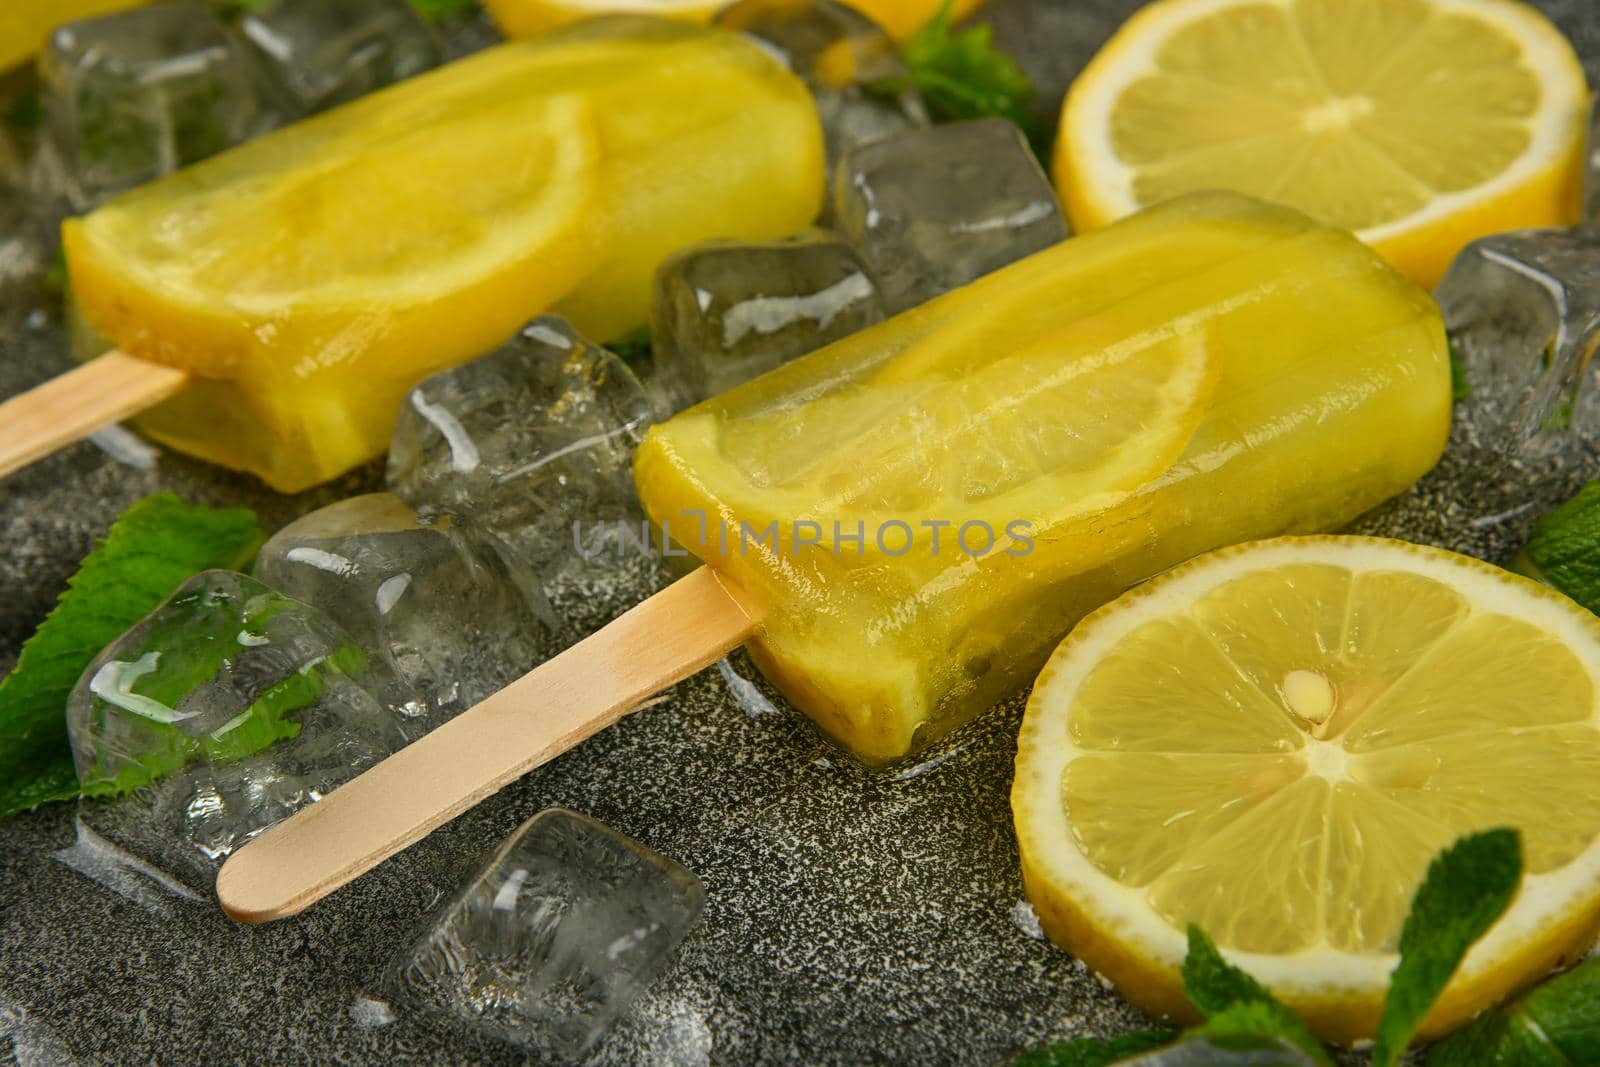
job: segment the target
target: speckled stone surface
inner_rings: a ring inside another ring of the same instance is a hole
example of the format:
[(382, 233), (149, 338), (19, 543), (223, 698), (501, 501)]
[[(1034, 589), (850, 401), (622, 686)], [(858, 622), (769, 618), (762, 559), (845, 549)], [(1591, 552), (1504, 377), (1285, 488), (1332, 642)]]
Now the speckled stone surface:
[[(136, 874), (107, 872), (82, 848), (58, 858), (75, 840), (73, 807), (58, 806), (0, 823), (0, 1054), (24, 1063), (482, 1063), (520, 1060), (513, 1050), (426, 1022), (387, 1002), (380, 975), (394, 949), (516, 824), (550, 803), (582, 810), (688, 865), (706, 884), (707, 909), (677, 964), (595, 1055), (598, 1062), (626, 1064), (863, 1063), (986, 1064), (1054, 1036), (1110, 1033), (1145, 1021), (1075, 961), (1040, 938), (1022, 897), (1007, 803), (1020, 699), (953, 738), (920, 767), (875, 775), (851, 765), (759, 685), (743, 656), (680, 685), (663, 699), (505, 791), (302, 917), (257, 929), (234, 925), (207, 903), (174, 895)], [(92, 541), (128, 503), (162, 488), (205, 502), (256, 506), (270, 529), (320, 504), (376, 485), (375, 468), (299, 498), (274, 497), (249, 481), (167, 453), (144, 472), (81, 444), (0, 484), (0, 671), (6, 670)], [(993, 0), (987, 12), (1001, 40), (1019, 49), (1040, 86), (1044, 113), (1077, 68), (1137, 4), (1126, 0)], [(1463, 533), (1442, 511), (1455, 479), (1448, 470), (1364, 526), (1497, 556), (1515, 545), (1516, 525)], [(0, 396), (63, 370), (65, 344), (51, 314), (29, 315), (12, 294), (0, 294)], [(1541, 2), (1573, 38), (1595, 74), (1600, 60), (1600, 19), (1589, 0)], [(597, 616), (624, 608), (646, 591), (635, 576), (591, 590)]]

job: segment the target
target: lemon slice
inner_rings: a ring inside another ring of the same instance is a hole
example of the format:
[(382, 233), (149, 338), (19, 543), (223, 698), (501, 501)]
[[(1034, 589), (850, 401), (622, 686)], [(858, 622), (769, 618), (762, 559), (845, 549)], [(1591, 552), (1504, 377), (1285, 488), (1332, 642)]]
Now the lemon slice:
[[(745, 420), (725, 432), (721, 451), (750, 478), (766, 482), (767, 499), (796, 515), (860, 518), (873, 525), (896, 519), (910, 523), (986, 521), (999, 530), (1014, 516), (1055, 516), (1066, 501), (1086, 512), (1100, 510), (1169, 468), (1192, 438), (1220, 372), (1220, 361), (1201, 331), (1170, 336), (1142, 334), (1102, 347), (1065, 332), (988, 361), (967, 375), (941, 376), (918, 366), (917, 377), (895, 375), (892, 364), (882, 379), (790, 412)], [(826, 440), (839, 446), (818, 451), (813, 443)], [(768, 441), (764, 456), (755, 446)]]
[[(534, 302), (525, 295), (527, 286), (550, 288), (547, 279), (580, 277), (580, 271), (552, 271), (551, 262), (587, 259), (583, 237), (597, 192), (595, 175), (600, 154), (587, 101), (576, 94), (508, 99), (464, 117), (441, 108), (448, 135), (420, 114), (364, 126), (344, 120), (306, 128), (306, 143), (339, 141), (341, 150), (323, 152), (316, 167), (301, 166), (291, 155), (265, 159), (253, 145), (124, 196), (84, 219), (68, 221), (65, 231), (78, 299), (100, 306), (107, 303), (97, 286), (135, 286), (161, 295), (163, 302), (203, 320), (209, 316), (274, 320), (366, 307), (376, 314), (445, 294), (471, 295), (484, 286), (514, 286), (525, 291), (517, 306), (558, 299), (560, 290)], [(206, 374), (206, 349), (195, 345), (183, 354), (193, 370)], [(117, 324), (99, 323), (101, 331), (124, 337)]]
[[(532, 36), (552, 27), (603, 14), (641, 14), (706, 23), (727, 4), (725, 0), (536, 0), (485, 0), (485, 5), (506, 37)], [(843, 0), (847, 5), (872, 18), (893, 38), (902, 41), (939, 12), (942, 0)], [(976, 8), (983, 0), (953, 0), (951, 18), (958, 21)]]
[(1027, 889), (1050, 936), (1116, 982), (1127, 997), (1154, 1013), (1190, 1016), (1179, 978), (1186, 923), (1198, 923), (1232, 958), (1299, 1011), (1322, 1036), (1346, 1042), (1372, 1035), (1403, 921), (1429, 860), (1459, 836), (1495, 826), (1512, 825), (1523, 834), (1528, 878), (1509, 912), (1468, 957), (1428, 1019), (1426, 1033), (1440, 1034), (1591, 945), (1600, 913), (1600, 621), (1557, 593), (1488, 565), (1433, 549), (1378, 539), (1314, 537), (1258, 542), (1206, 555), (1132, 592), (1086, 619), (1057, 650), (1036, 683), (1021, 734), (1012, 799)]
[[(869, 16), (896, 40), (905, 40), (937, 14), (944, 0), (843, 0), (850, 6)], [(952, 22), (959, 22), (980, 6), (983, 0), (954, 0), (950, 6), (949, 16)]]
[(626, 14), (645, 15), (699, 22), (709, 22), (713, 14), (724, 6), (724, 2), (701, 0), (485, 0), (485, 6), (501, 31), (508, 38), (532, 36), (553, 27), (604, 14)]
[(1431, 287), (1464, 244), (1489, 232), (1574, 222), (1588, 93), (1581, 64), (1563, 35), (1531, 6), (1511, 0), (1161, 0), (1142, 9), (1100, 52), (1072, 87), (1063, 108), (1054, 173), (1075, 226), (1090, 229), (1186, 191), (1224, 187), (1288, 204), (1326, 222), (1356, 231), (1403, 272)]

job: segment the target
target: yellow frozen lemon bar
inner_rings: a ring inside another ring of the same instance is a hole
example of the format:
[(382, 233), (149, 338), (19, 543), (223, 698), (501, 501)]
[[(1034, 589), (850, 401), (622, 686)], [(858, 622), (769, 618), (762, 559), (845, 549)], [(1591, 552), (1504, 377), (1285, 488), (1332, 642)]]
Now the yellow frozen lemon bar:
[(505, 44), (272, 134), (121, 196), (63, 229), (73, 293), (87, 323), (128, 354), (189, 370), (199, 381), (140, 421), (150, 434), (184, 451), (257, 474), (283, 492), (308, 488), (384, 451), (403, 394), (421, 378), (492, 349), (533, 316), (553, 308), (598, 341), (646, 323), (653, 267), (677, 248), (714, 236), (764, 240), (802, 229), (818, 212), (823, 188), (821, 136), (805, 87), (755, 44), (732, 33), (658, 20), (622, 17), (585, 23), (535, 40)]
[(651, 518), (719, 572), (764, 625), (750, 650), (768, 677), (827, 732), (869, 762), (896, 760), (950, 730), (1026, 682), (1076, 620), (1140, 580), (1216, 546), (1277, 534), (1335, 528), (1409, 485), (1437, 461), (1449, 432), (1451, 393), (1446, 338), (1435, 304), (1348, 233), (1233, 193), (1191, 194), (1039, 253), (686, 411), (651, 431), (636, 459), (636, 480)]

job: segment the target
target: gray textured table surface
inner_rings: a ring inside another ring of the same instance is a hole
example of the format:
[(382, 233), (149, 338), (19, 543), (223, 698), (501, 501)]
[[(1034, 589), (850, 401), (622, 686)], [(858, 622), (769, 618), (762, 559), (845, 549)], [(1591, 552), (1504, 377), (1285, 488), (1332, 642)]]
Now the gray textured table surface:
[[(990, 1063), (1052, 1036), (1111, 1033), (1142, 1019), (1070, 957), (1041, 940), (1024, 907), (1007, 802), (1020, 704), (1014, 701), (953, 739), (927, 763), (893, 777), (864, 773), (830, 750), (802, 720), (734, 692), (718, 669), (679, 686), (663, 701), (543, 768), (303, 917), (258, 929), (233, 925), (212, 908), (105, 875), (93, 879), (56, 856), (75, 841), (73, 808), (59, 805), (0, 825), (0, 1053), (25, 1062), (495, 1062), (519, 1058), (504, 1047), (440, 1029), (397, 1008), (389, 1022), (377, 983), (384, 962), (432, 904), (461, 881), (487, 849), (533, 812), (556, 802), (587, 812), (681, 861), (703, 878), (709, 902), (676, 965), (596, 1055), (606, 1063)], [(6, 670), (96, 536), (131, 501), (165, 488), (199, 501), (256, 506), (268, 527), (377, 482), (372, 470), (300, 498), (273, 497), (248, 480), (169, 454), (151, 472), (133, 469), (81, 444), (0, 484), (0, 671)], [(1136, 3), (1125, 0), (995, 0), (988, 13), (1003, 41), (1021, 45), (1048, 101)], [(67, 360), (58, 326), (0, 299), (0, 395), (56, 374)], [(1600, 19), (1589, 0), (1542, 1), (1576, 42), (1594, 79), (1600, 63)], [(1425, 490), (1376, 525), (1435, 541), (1438, 510)], [(641, 595), (625, 581), (596, 592), (596, 612), (622, 609)], [(1491, 555), (1505, 538), (1469, 547)]]

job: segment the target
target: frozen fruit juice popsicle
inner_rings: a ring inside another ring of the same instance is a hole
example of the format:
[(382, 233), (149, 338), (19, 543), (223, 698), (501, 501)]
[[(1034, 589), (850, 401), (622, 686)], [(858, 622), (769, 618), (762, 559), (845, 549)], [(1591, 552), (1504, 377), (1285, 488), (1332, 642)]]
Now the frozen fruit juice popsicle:
[(645, 323), (654, 264), (684, 245), (712, 237), (771, 238), (800, 229), (816, 215), (822, 190), (821, 140), (814, 109), (803, 85), (756, 45), (731, 33), (641, 18), (615, 18), (495, 48), (264, 137), (126, 194), (63, 229), (74, 295), (87, 322), (129, 355), (183, 369), (197, 380), (140, 422), (154, 437), (206, 459), (256, 473), (281, 491), (302, 490), (382, 452), (403, 393), (420, 378), (492, 348), (533, 315), (554, 307), (590, 336), (609, 339)]
[(1234, 194), (1197, 194), (1047, 250), (697, 406), (652, 430), (636, 459), (636, 478), (648, 511), (708, 564), (243, 847), (220, 872), (217, 894), (231, 916), (254, 923), (293, 914), (742, 642), (793, 701), (866, 760), (896, 759), (1022, 684), (1076, 619), (1136, 581), (1209, 547), (1272, 533), (1335, 526), (1403, 488), (1438, 459), (1449, 427), (1450, 395), (1446, 339), (1433, 302), (1348, 234)]
[(1450, 395), (1446, 339), (1433, 301), (1347, 233), (1319, 226), (1299, 214), (1230, 194), (1196, 194), (1052, 248), (706, 402), (651, 430), (636, 459), (636, 479), (648, 513), (720, 574), (764, 626), (748, 647), (770, 679), (829, 733), (869, 762), (900, 758), (1022, 685), (1076, 620), (1133, 584), (1211, 547), (1274, 534), (1334, 528), (1408, 486), (1438, 459), (1448, 434)]

